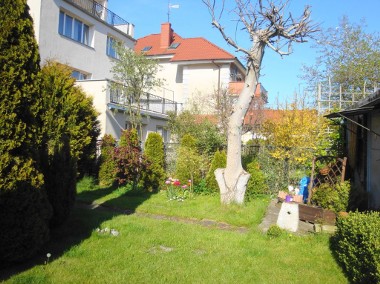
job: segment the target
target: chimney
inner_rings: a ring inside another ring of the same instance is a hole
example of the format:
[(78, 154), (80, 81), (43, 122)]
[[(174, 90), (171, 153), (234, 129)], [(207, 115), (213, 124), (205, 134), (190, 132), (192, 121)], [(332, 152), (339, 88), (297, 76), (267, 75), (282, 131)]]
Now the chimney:
[(161, 30), (160, 47), (163, 48), (168, 48), (171, 44), (173, 40), (173, 31), (171, 28), (171, 24), (169, 23), (165, 23), (161, 24)]

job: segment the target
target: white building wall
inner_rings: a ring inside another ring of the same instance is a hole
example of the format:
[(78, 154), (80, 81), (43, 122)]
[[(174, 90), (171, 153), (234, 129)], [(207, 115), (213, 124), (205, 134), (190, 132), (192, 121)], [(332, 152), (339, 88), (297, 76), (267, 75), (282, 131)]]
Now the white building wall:
[[(83, 72), (91, 74), (91, 79), (99, 79), (112, 78), (111, 69), (113, 59), (106, 54), (107, 34), (124, 42), (128, 48), (133, 48), (134, 44), (133, 39), (97, 19), (78, 9), (63, 0), (36, 0), (40, 2), (40, 14), (38, 18), (38, 4), (35, 4), (35, 0), (28, 0), (28, 4), (31, 3), (31, 9), (33, 6), (32, 14), (37, 16), (35, 22), (36, 30), (39, 35), (37, 39), (40, 47), (41, 63), (48, 59), (53, 59), (68, 65), (73, 68)], [(80, 20), (89, 26), (90, 30), (90, 42), (89, 46), (80, 43), (61, 35), (58, 33), (59, 19), (59, 12), (62, 11)]]
[(101, 127), (101, 132), (100, 136), (103, 137), (105, 133), (107, 133), (106, 124), (107, 126), (107, 115), (106, 115), (108, 99), (107, 92), (107, 80), (86, 80), (84, 81), (77, 81), (77, 85), (80, 86), (87, 95), (92, 97), (93, 101), (93, 105), (99, 114), (98, 119), (100, 123), (103, 127)]
[[(113, 27), (77, 8), (63, 0), (28, 0), (27, 2), (30, 8), (30, 13), (34, 22), (35, 33), (39, 48), (42, 64), (47, 60), (54, 60), (67, 65), (74, 69), (90, 75), (88, 80), (77, 81), (77, 84), (83, 89), (85, 93), (93, 98), (93, 103), (95, 108), (99, 114), (98, 119), (101, 126), (100, 138), (107, 134), (113, 135), (118, 140), (120, 137), (121, 131), (126, 128), (128, 117), (125, 111), (110, 108), (110, 100), (108, 84), (113, 75), (110, 71), (113, 65), (113, 58), (108, 56), (106, 51), (107, 43), (107, 36), (110, 36), (117, 40), (123, 41), (127, 47), (133, 49), (136, 40), (119, 30), (127, 27), (125, 25), (119, 29)], [(85, 45), (59, 34), (59, 18), (60, 10), (89, 26), (89, 45)], [(167, 120), (167, 116), (161, 114), (151, 113), (143, 118), (143, 142), (148, 132), (166, 128)], [(133, 25), (130, 24), (125, 31), (130, 34), (133, 34)], [(97, 2), (107, 7), (107, 0)], [(167, 99), (172, 99), (172, 95)]]
[(35, 35), (38, 44), (39, 40), (39, 37), (40, 31), (38, 27), (40, 26), (41, 10), (41, 1), (43, 0), (32, 0), (34, 1), (28, 0), (28, 2), (27, 3), (30, 9), (30, 11), (29, 12), (33, 19), (33, 20)]
[[(173, 90), (174, 96), (168, 98), (183, 104), (185, 108), (194, 103), (204, 106), (206, 112), (210, 111), (210, 107), (206, 105), (210, 103), (210, 99), (218, 88), (218, 81), (220, 84), (221, 88), (228, 87), (228, 83), (230, 82), (230, 63), (217, 64), (209, 63), (189, 64), (182, 62), (178, 64), (174, 62), (170, 62), (169, 59), (160, 59), (160, 70), (158, 74), (164, 80), (164, 87), (168, 89)], [(158, 96), (158, 90), (155, 90)]]

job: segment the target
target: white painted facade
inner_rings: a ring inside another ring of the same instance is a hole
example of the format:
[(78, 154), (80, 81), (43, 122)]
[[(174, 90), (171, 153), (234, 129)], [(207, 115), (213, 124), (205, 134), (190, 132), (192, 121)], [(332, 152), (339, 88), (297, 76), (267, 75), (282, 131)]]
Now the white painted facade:
[(211, 100), (218, 87), (222, 89), (227, 88), (231, 80), (230, 78), (231, 70), (230, 71), (231, 62), (218, 61), (208, 62), (170, 62), (169, 59), (160, 59), (160, 71), (157, 75), (164, 80), (164, 86), (165, 88), (173, 91), (171, 99), (183, 105), (183, 108), (186, 109), (194, 104), (202, 106), (202, 113), (209, 113), (213, 110)]
[(160, 63), (161, 68), (158, 76), (165, 80), (164, 85), (165, 89), (173, 90), (174, 95), (173, 100), (183, 104), (186, 106), (194, 98), (198, 99), (198, 95), (207, 95), (206, 98), (214, 93), (218, 88), (218, 84), (223, 88), (227, 88), (230, 81), (230, 63), (209, 63), (201, 62), (203, 63), (175, 62), (169, 62), (169, 60), (161, 60)]
[(214, 96), (217, 91), (223, 89), (228, 89), (230, 82), (243, 81), (245, 77), (245, 68), (237, 58), (205, 39), (200, 37), (194, 38), (183, 38), (174, 32), (170, 23), (162, 23), (160, 34), (152, 34), (138, 39), (135, 48), (135, 52), (143, 52), (149, 57), (158, 60), (160, 66), (160, 70), (157, 75), (164, 80), (164, 87), (173, 91), (171, 99), (182, 104), (183, 108), (187, 109), (195, 105), (204, 114), (211, 114), (215, 109), (212, 102)]
[[(133, 49), (136, 41), (133, 37), (134, 26), (107, 9), (107, 0), (26, 0), (30, 8), (30, 13), (34, 21), (35, 33), (39, 47), (42, 65), (47, 60), (54, 60), (67, 65), (79, 74), (77, 84), (81, 86), (85, 93), (93, 97), (95, 107), (99, 113), (99, 119), (101, 126), (101, 137), (105, 134), (110, 134), (119, 139), (122, 129), (125, 129), (128, 123), (128, 117), (125, 113), (125, 109), (112, 102), (110, 98), (109, 83), (113, 76), (110, 71), (115, 60), (109, 52), (110, 44), (106, 45), (109, 38), (124, 42), (126, 47)], [(144, 140), (148, 132), (155, 131), (162, 132), (166, 127), (168, 116), (160, 112), (150, 111), (141, 112), (145, 115), (143, 129), (142, 129)], [(80, 40), (68, 37), (65, 28), (72, 26), (72, 37), (80, 38)]]

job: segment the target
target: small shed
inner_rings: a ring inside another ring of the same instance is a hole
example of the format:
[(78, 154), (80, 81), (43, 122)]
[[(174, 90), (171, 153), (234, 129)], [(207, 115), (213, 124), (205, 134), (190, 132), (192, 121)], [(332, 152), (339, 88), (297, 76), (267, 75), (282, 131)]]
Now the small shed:
[(377, 90), (375, 93), (360, 101), (352, 108), (330, 114), (325, 117), (332, 118), (343, 118), (345, 129), (345, 147), (347, 159), (347, 174), (353, 183), (356, 189), (367, 191), (368, 203), (368, 209), (380, 210), (380, 90)]

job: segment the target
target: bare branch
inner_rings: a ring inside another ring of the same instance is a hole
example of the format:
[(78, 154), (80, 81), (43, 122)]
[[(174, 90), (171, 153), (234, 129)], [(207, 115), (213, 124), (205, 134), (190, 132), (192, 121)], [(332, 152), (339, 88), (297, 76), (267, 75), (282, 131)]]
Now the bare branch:
[[(210, 0), (202, 0), (202, 1), (208, 8), (210, 14), (212, 18), (212, 25), (218, 29), (223, 37), (227, 43), (233, 47), (238, 51), (240, 51), (248, 55), (250, 55), (249, 51), (237, 45), (237, 43), (230, 37), (225, 33), (224, 28), (220, 25), (219, 20), (216, 19), (215, 14), (215, 2), (214, 0), (212, 4)], [(223, 0), (222, 5), (222, 10), (223, 12), (224, 8), (224, 0)], [(221, 12), (220, 17), (222, 16), (222, 12)]]
[[(255, 41), (260, 41), (273, 50), (282, 56), (292, 53), (292, 42), (297, 42), (299, 43), (306, 42), (311, 35), (319, 30), (317, 25), (312, 25), (310, 18), (310, 7), (306, 6), (301, 17), (297, 19), (290, 13), (285, 17), (285, 12), (290, 0), (279, 1), (267, 0), (265, 6), (263, 0), (259, 0), (255, 5), (252, 5), (250, 0), (235, 0), (236, 6), (235, 13), (244, 30), (248, 33), (253, 45), (261, 45)], [(248, 55), (253, 54), (247, 49), (240, 46), (227, 35), (219, 21), (221, 19), (225, 1), (223, 0), (223, 8), (217, 20), (215, 16), (215, 1), (207, 0), (202, 0), (207, 6), (212, 17), (212, 23), (221, 33), (224, 39), (232, 46)]]

